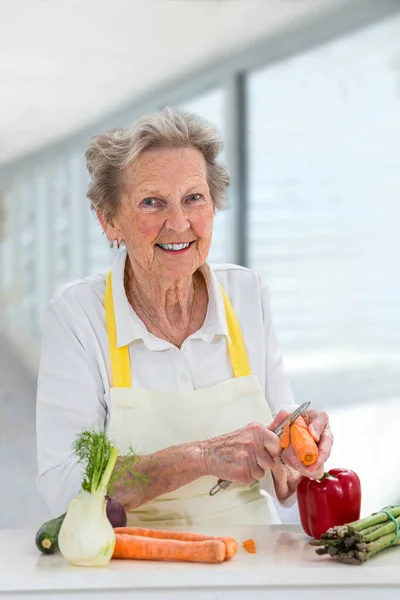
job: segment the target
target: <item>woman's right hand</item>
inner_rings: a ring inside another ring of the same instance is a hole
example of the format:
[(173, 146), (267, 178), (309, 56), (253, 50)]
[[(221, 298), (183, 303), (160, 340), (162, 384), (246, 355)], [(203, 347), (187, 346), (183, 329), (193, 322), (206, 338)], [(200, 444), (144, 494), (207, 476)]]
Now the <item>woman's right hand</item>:
[(218, 437), (207, 440), (203, 443), (203, 451), (207, 474), (222, 479), (247, 485), (264, 477), (265, 473), (274, 467), (274, 460), (281, 452), (279, 437), (260, 423), (250, 423), (246, 427)]

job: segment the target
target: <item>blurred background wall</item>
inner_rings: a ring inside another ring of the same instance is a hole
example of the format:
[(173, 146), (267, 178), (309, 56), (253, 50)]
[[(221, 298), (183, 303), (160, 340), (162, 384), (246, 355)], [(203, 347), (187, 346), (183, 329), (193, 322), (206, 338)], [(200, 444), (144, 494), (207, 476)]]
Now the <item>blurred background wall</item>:
[[(114, 251), (110, 250), (85, 197), (88, 181), (83, 152), (91, 136), (112, 127), (130, 125), (140, 114), (170, 105), (195, 111), (218, 126), (226, 142), (222, 159), (233, 171), (229, 210), (217, 215), (210, 262), (235, 262), (258, 270), (270, 287), (275, 326), (296, 397), (330, 413), (335, 433), (335, 449), (329, 466), (356, 468), (363, 482), (363, 512), (400, 501), (400, 470), (397, 463), (397, 436), (400, 429), (400, 2), (394, 0), (115, 0), (0, 0), (0, 459), (0, 527), (38, 526), (47, 515), (36, 490), (35, 391), (44, 309), (55, 289), (65, 282), (109, 267)], [(283, 521), (297, 521), (296, 507), (281, 510)]]

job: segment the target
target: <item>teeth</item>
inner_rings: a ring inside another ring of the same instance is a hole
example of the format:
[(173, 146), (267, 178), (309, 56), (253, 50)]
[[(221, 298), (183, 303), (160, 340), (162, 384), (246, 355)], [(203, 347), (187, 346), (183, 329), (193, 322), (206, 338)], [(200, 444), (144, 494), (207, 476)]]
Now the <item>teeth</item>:
[(175, 251), (184, 249), (188, 247), (189, 245), (189, 243), (184, 243), (180, 244), (158, 244), (160, 247), (168, 250), (172, 250)]

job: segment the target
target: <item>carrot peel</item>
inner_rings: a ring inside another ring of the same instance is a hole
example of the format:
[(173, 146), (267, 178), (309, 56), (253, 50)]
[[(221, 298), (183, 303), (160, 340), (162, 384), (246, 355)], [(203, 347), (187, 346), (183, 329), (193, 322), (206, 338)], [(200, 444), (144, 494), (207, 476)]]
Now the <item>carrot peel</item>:
[(249, 553), (254, 554), (256, 553), (256, 546), (254, 540), (250, 538), (242, 542), (242, 545), (245, 550)]
[(283, 429), (283, 430), (280, 441), (280, 446), (285, 449), (289, 447), (290, 445), (290, 422), (287, 422)]

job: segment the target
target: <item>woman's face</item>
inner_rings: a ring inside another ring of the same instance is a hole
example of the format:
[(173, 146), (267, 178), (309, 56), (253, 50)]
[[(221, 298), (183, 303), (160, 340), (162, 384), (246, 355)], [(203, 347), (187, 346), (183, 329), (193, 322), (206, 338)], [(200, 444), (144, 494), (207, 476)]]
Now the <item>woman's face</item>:
[(142, 154), (126, 172), (120, 208), (113, 224), (119, 238), (124, 240), (133, 267), (138, 266), (167, 281), (175, 281), (191, 275), (206, 261), (211, 243), (214, 209), (207, 181), (206, 163), (201, 153), (193, 148), (168, 148), (149, 151)]

